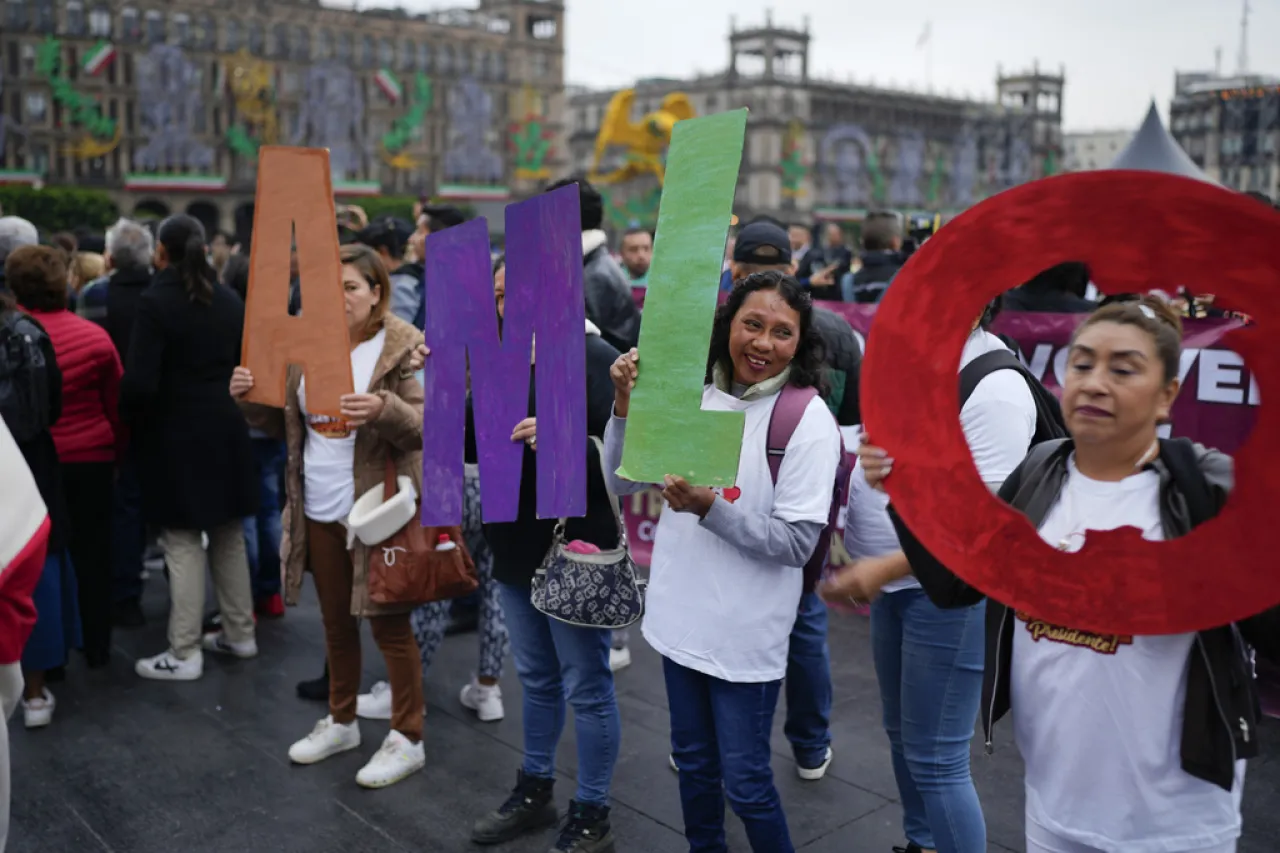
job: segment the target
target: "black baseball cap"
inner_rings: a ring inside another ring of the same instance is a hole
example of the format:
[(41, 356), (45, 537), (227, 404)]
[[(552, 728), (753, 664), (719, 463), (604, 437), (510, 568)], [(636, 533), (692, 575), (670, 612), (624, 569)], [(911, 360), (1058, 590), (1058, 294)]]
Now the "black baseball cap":
[(733, 254), (733, 261), (740, 263), (762, 265), (790, 264), (792, 256), (789, 237), (786, 230), (772, 221), (753, 221), (745, 226), (738, 233)]
[(465, 222), (467, 217), (459, 208), (452, 206), (432, 206), (424, 205), (421, 212), (445, 227), (450, 228)]

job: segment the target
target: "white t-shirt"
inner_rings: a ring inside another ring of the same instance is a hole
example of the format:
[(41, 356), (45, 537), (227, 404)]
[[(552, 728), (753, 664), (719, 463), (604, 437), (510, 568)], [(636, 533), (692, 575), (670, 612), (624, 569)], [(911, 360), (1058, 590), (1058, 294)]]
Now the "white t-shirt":
[[(1015, 370), (999, 370), (987, 375), (978, 384), (960, 411), (961, 425), (980, 476), (989, 487), (998, 488), (1026, 456), (1035, 431), (1036, 421), (1035, 401), (1024, 377)], [(895, 530), (887, 514), (888, 495), (869, 486), (858, 462), (851, 480), (845, 532), (846, 551), (855, 559), (878, 556), (900, 550)], [(986, 352), (1008, 349), (999, 337), (977, 328), (968, 338), (962, 352), (959, 370)], [(921, 586), (913, 575), (886, 584), (881, 591), (886, 594)]]
[[(802, 566), (784, 566), (743, 551), (702, 526), (696, 514), (675, 512), (666, 506), (659, 519), (653, 547), (643, 635), (655, 649), (678, 664), (726, 681), (747, 683), (779, 680), (785, 674), (789, 642), (802, 590)], [(768, 422), (778, 395), (744, 402), (709, 385), (704, 391), (702, 409), (716, 411), (745, 411), (746, 419), (736, 486), (717, 497), (788, 522), (827, 522), (834, 480), (839, 461), (840, 433), (829, 410), (820, 398), (813, 398), (787, 446), (776, 488), (772, 484), (766, 456)]]
[[(1101, 635), (1055, 626), (1017, 613), (1010, 691), (1016, 739), (1025, 763), (1027, 825), (1108, 853), (1167, 853), (1171, 851), (1197, 851), (1225, 844), (1240, 836), (1244, 761), (1237, 762), (1236, 783), (1231, 793), (1184, 772), (1180, 754), (1189, 658), (1196, 635), (1138, 636)], [(1140, 529), (1147, 540), (1164, 539), (1159, 510), (1159, 475), (1144, 470), (1117, 483), (1092, 480), (1079, 473), (1072, 455), (1063, 492), (1042, 523), (1039, 534), (1048, 543), (1075, 553), (1083, 545), (1083, 530)]]
[[(311, 415), (306, 412), (305, 375), (298, 387), (299, 404), (307, 424), (303, 454), (304, 508), (306, 517), (314, 521), (327, 523), (346, 519), (354, 503), (354, 452), (357, 430), (344, 421), (321, 415)], [(385, 328), (372, 338), (356, 346), (351, 353), (354, 387), (358, 393), (366, 393), (385, 341)]]

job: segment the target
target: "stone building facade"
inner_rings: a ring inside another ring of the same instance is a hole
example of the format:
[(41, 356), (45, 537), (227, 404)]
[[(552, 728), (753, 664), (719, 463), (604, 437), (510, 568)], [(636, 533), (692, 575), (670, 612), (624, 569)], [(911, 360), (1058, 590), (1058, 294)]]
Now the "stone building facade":
[(384, 194), (446, 197), (485, 207), (530, 192), (546, 178), (567, 168), (563, 115), (564, 4), (545, 0), (480, 0), (475, 7), (411, 15), (402, 9), (343, 9), (302, 0), (0, 0), (0, 182), (97, 187), (110, 191), (124, 213), (193, 212), (212, 226), (234, 228), (238, 211), (253, 201), (258, 146), (271, 143), (329, 148), (335, 193), (342, 197)]
[(1280, 78), (1266, 75), (1243, 75), (1225, 77), (1212, 73), (1182, 72), (1175, 75), (1175, 92), (1170, 108), (1170, 132), (1195, 163), (1211, 178), (1226, 187), (1241, 191), (1259, 190), (1275, 198), (1280, 192)]
[[(727, 68), (720, 73), (688, 79), (646, 79), (635, 83), (635, 120), (657, 109), (664, 95), (685, 92), (700, 115), (742, 107), (751, 109), (735, 211), (741, 216), (767, 214), (781, 218), (857, 220), (869, 209), (888, 208), (917, 212), (956, 212), (1002, 189), (1058, 171), (1062, 153), (1061, 110), (1064, 76), (1035, 70), (1014, 74), (997, 73), (995, 101), (979, 101), (819, 79), (810, 74), (808, 21), (800, 28), (776, 26), (769, 19), (763, 27), (730, 30)], [(576, 171), (591, 172), (594, 165), (595, 143), (606, 107), (617, 91), (574, 90), (568, 97), (569, 146)], [(653, 191), (646, 187), (608, 186), (617, 226), (628, 216), (628, 203)]]

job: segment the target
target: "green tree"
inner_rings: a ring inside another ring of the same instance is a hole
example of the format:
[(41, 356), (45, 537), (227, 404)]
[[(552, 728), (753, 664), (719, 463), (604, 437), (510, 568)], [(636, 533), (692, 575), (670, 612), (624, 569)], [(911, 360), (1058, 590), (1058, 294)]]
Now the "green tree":
[(21, 185), (0, 185), (0, 206), (6, 215), (20, 216), (30, 221), (43, 231), (53, 232), (72, 229), (83, 226), (99, 231), (105, 230), (119, 217), (118, 209), (105, 191), (70, 187), (50, 187), (39, 189)]

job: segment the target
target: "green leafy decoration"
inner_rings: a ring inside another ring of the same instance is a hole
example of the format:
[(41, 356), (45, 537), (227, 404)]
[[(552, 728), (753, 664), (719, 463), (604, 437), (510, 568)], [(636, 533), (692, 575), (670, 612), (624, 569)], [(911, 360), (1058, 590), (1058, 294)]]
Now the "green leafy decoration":
[(792, 144), (787, 146), (781, 165), (783, 179), (782, 183), (784, 192), (791, 194), (799, 193), (801, 185), (807, 171), (802, 159), (802, 152), (799, 144)]
[(433, 101), (433, 89), (431, 81), (424, 73), (418, 72), (415, 77), (414, 90), (411, 106), (404, 114), (393, 121), (391, 129), (382, 138), (382, 145), (388, 153), (395, 154), (402, 150), (414, 139), (421, 135), (423, 123)]
[(37, 48), (36, 71), (49, 80), (54, 99), (68, 110), (70, 123), (82, 128), (92, 136), (99, 139), (110, 139), (116, 133), (117, 121), (103, 115), (96, 99), (77, 91), (61, 72), (60, 42), (49, 36)]
[(517, 170), (534, 175), (541, 173), (551, 145), (549, 132), (544, 130), (541, 118), (533, 117), (513, 127), (510, 137), (511, 146), (515, 149)]
[(226, 136), (228, 145), (235, 153), (248, 158), (257, 158), (259, 143), (247, 133), (241, 125), (234, 125), (228, 128)]
[(883, 202), (886, 192), (884, 176), (879, 164), (878, 156), (873, 143), (868, 149), (866, 159), (866, 168), (872, 179), (873, 184), (872, 193), (873, 199), (879, 202)]
[(934, 165), (926, 195), (927, 202), (931, 204), (936, 202), (940, 193), (941, 185), (945, 168), (945, 157), (939, 153), (935, 160)]
[(1058, 173), (1058, 168), (1056, 151), (1050, 150), (1046, 155), (1043, 162), (1043, 176), (1048, 177)]

